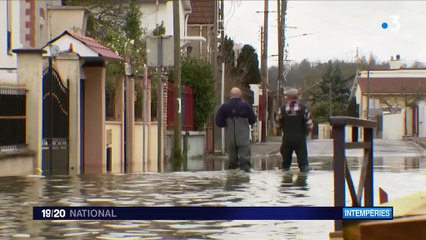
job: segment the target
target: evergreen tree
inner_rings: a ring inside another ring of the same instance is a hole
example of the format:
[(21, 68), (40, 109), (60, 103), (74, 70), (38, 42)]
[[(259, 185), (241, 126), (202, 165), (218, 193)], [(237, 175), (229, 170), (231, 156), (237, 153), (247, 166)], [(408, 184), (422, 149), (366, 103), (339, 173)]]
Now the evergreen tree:
[(349, 99), (350, 93), (350, 88), (348, 82), (353, 79), (353, 75), (348, 78), (344, 78), (344, 77), (338, 63), (329, 62), (322, 76), (322, 80), (319, 87), (318, 91), (314, 92), (313, 99), (313, 111), (312, 109), (313, 118), (320, 122), (327, 121), (330, 116), (338, 116), (347, 115), (347, 107)]
[(222, 51), (222, 47), (223, 47), (223, 58), (225, 65), (225, 84), (224, 89), (225, 93), (228, 93), (231, 89), (233, 87), (241, 87), (241, 84), (237, 75), (236, 62), (236, 54), (234, 50), (234, 42), (230, 37), (226, 36), (225, 35), (224, 44), (220, 47), (220, 51)]
[(243, 47), (237, 59), (237, 74), (243, 87), (248, 88), (250, 84), (259, 84), (261, 81), (261, 77), (260, 73), (259, 66), (258, 56), (254, 48), (250, 45), (246, 44)]

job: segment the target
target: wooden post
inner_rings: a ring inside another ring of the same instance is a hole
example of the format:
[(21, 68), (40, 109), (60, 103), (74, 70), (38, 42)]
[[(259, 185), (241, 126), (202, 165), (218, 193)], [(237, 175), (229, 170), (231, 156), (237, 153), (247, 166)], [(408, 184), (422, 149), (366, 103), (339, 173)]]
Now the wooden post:
[(374, 152), (373, 143), (373, 128), (364, 128), (364, 142), (368, 142), (371, 143), (371, 149), (368, 150), (364, 149), (364, 155), (368, 154), (367, 172), (365, 181), (364, 206), (373, 206), (374, 202), (373, 195), (374, 184), (373, 179), (374, 174), (373, 161), (373, 150)]
[[(333, 136), (333, 158), (334, 180), (334, 206), (345, 206), (345, 164), (344, 166), (345, 160), (345, 125), (334, 125), (332, 130)], [(342, 230), (342, 220), (335, 220), (335, 230)]]
[(266, 142), (268, 133), (267, 123), (268, 93), (267, 89), (268, 85), (267, 80), (268, 82), (268, 76), (267, 78), (268, 72), (268, 67), (267, 63), (268, 55), (268, 13), (269, 15), (268, 8), (268, 0), (264, 0), (264, 17), (263, 38), (262, 44), (263, 48), (262, 55), (262, 100), (263, 98), (262, 105), (262, 124), (261, 128), (262, 128), (261, 140), (262, 142)]
[(173, 1), (173, 18), (174, 52), (174, 114), (174, 131), (173, 158), (173, 170), (183, 170), (182, 142), (181, 123), (181, 113), (180, 109), (181, 99), (181, 71), (180, 48), (180, 24), (179, 9), (180, 1)]

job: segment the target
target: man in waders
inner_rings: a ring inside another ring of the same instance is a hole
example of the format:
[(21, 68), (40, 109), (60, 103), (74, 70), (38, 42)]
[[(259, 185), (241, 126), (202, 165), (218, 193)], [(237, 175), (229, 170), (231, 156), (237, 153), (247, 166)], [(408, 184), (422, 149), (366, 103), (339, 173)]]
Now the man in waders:
[(297, 99), (299, 94), (297, 89), (291, 89), (286, 92), (287, 103), (279, 109), (276, 120), (277, 128), (282, 129), (283, 132), (281, 149), (280, 150), (283, 160), (282, 166), (284, 171), (288, 171), (291, 165), (293, 152), (295, 151), (297, 156), (298, 166), (301, 172), (308, 172), (308, 161), (307, 144), (306, 142), (307, 136), (311, 130), (313, 125), (310, 115), (310, 113), (306, 106), (300, 101)]
[(241, 99), (242, 94), (239, 88), (235, 87), (231, 89), (230, 96), (230, 100), (222, 105), (218, 110), (215, 121), (217, 126), (221, 128), (225, 127), (225, 134), (229, 164), (228, 169), (235, 169), (239, 168), (247, 172), (251, 172), (251, 165), (250, 158), (251, 160), (250, 141), (250, 125), (252, 125), (258, 120), (251, 106), (246, 102)]

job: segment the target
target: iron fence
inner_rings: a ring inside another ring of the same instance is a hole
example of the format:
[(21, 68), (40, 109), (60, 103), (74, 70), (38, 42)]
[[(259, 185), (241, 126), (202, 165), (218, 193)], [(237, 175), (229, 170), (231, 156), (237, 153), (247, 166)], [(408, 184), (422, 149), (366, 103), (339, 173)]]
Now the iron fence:
[(17, 86), (0, 86), (0, 149), (13, 149), (22, 145), (26, 145), (26, 91), (25, 87)]

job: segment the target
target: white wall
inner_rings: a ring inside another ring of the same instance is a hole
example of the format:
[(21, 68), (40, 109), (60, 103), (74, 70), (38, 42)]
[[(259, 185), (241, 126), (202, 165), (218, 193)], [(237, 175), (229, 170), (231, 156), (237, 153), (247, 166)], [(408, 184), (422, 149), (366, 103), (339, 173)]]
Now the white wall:
[(364, 104), (363, 100), (362, 93), (361, 89), (359, 85), (357, 85), (357, 88), (355, 92), (356, 103), (359, 104), (359, 115), (360, 113), (359, 117), (362, 118), (364, 117), (364, 113), (363, 108), (364, 110)]
[[(16, 53), (9, 54), (7, 51), (7, 40), (6, 36), (7, 32), (7, 1), (3, 0), (0, 0), (0, 83), (11, 83), (13, 84), (17, 82), (17, 73), (15, 69), (17, 68), (17, 62)], [(9, 0), (12, 4), (12, 24), (11, 28), (12, 36), (12, 49), (17, 49), (26, 47), (25, 34), (29, 31), (25, 26), (25, 21), (29, 18), (25, 15), (25, 11), (30, 5), (23, 0)], [(44, 1), (36, 1), (35, 8), (35, 40), (36, 47), (41, 47), (46, 39), (47, 32), (46, 25), (40, 25), (40, 8), (43, 8), (47, 14), (46, 5), (61, 5), (61, 0), (46, 0)]]
[(158, 160), (157, 162), (158, 157), (157, 152), (158, 154), (158, 143), (157, 145), (158, 139), (158, 133), (157, 135), (158, 126), (157, 122), (151, 122), (150, 127), (149, 125), (148, 146), (149, 150), (148, 155), (148, 159), (147, 166), (146, 170), (149, 172), (158, 172)]
[[(2, 0), (0, 3), (0, 40), (0, 83), (16, 83), (17, 76), (15, 71), (9, 71), (1, 70), (1, 68), (17, 68), (17, 63), (16, 54), (9, 54), (7, 51), (7, 14), (7, 1)], [(20, 11), (21, 1), (11, 0), (12, 4), (12, 49), (18, 48), (22, 48), (22, 44), (20, 42), (20, 24), (21, 20), (20, 15)]]
[(322, 124), (318, 124), (318, 139), (330, 139), (331, 137), (331, 127), (329, 123), (320, 123)]
[(413, 109), (411, 108), (405, 108), (406, 115), (407, 135), (412, 135), (413, 133)]
[(123, 172), (122, 149), (122, 137), (121, 139), (122, 124), (119, 122), (113, 122), (109, 121), (111, 122), (106, 122), (105, 126), (105, 130), (106, 132), (105, 137), (108, 138), (108, 131), (112, 131), (112, 137), (111, 139), (112, 141), (110, 145), (107, 145), (107, 147), (111, 147), (112, 161), (112, 173), (118, 173)]
[[(136, 172), (142, 172), (144, 168), (142, 162), (143, 164), (143, 157), (142, 159), (143, 151), (143, 126), (142, 122), (135, 122), (134, 133), (134, 138), (135, 144), (134, 151), (134, 158), (133, 158), (135, 162), (134, 166)], [(149, 137), (149, 133), (150, 125), (147, 124), (145, 128), (145, 154), (144, 152), (145, 158), (145, 171), (147, 171), (148, 160), (149, 144), (151, 140)]]
[[(187, 163), (187, 167), (189, 171), (200, 170), (204, 170), (204, 165), (205, 143), (205, 132), (193, 131), (189, 131), (187, 140), (188, 146), (187, 144), (188, 150), (187, 155), (188, 159)], [(168, 130), (166, 142), (167, 140), (166, 149), (167, 161), (166, 168), (169, 172), (172, 168), (172, 164), (171, 161), (172, 157), (173, 141), (173, 132)], [(184, 139), (186, 132), (182, 131), (182, 152), (184, 149)]]
[(24, 156), (13, 156), (7, 157), (3, 156), (0, 160), (0, 176), (16, 176), (31, 175), (33, 172), (33, 167), (34, 157), (32, 156), (28, 156), (22, 155)]
[(420, 101), (422, 102), (419, 102), (419, 137), (426, 137), (426, 102), (424, 101)]
[[(166, 29), (166, 35), (173, 35), (173, 1), (168, 1), (165, 3), (160, 3), (158, 9), (157, 13), (157, 5), (154, 3), (147, 3), (141, 4), (140, 8), (142, 13), (142, 21), (141, 26), (147, 30), (149, 34), (155, 29), (157, 23), (160, 24), (164, 20), (164, 25)], [(180, 30), (181, 36), (184, 36), (186, 26), (185, 21), (185, 17), (181, 0), (180, 2)]]
[(383, 117), (383, 139), (389, 139), (400, 140), (404, 134), (404, 111), (400, 112), (402, 113), (388, 114), (384, 114)]

